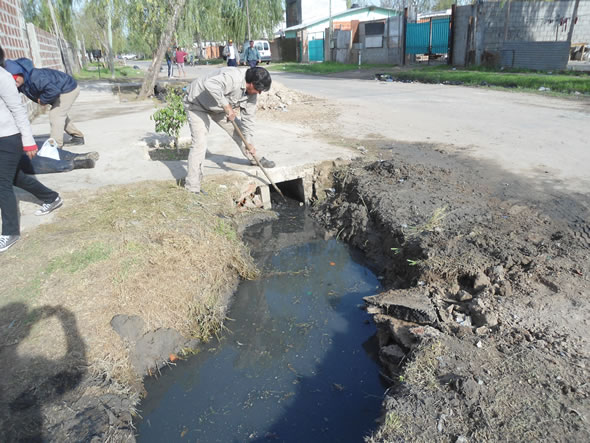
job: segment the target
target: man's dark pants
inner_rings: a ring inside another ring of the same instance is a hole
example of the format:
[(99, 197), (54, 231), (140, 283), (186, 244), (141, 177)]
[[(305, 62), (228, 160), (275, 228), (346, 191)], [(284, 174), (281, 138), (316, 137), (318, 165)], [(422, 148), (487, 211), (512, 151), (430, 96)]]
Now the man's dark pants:
[(247, 64), (251, 67), (249, 68), (253, 68), (257, 66), (258, 62), (257, 60), (251, 60), (247, 62), (249, 63)]
[(32, 194), (45, 203), (49, 203), (55, 200), (58, 196), (58, 194), (46, 187), (34, 178), (25, 174), (20, 170), (19, 165), (23, 150), (21, 134), (14, 135), (5, 137), (0, 137), (0, 207), (2, 222), (2, 235), (19, 235), (20, 233), (18, 208), (15, 193), (14, 195), (13, 185), (25, 190)]
[(57, 148), (58, 150), (60, 160), (56, 160), (52, 158), (42, 157), (37, 155), (31, 160), (28, 156), (24, 155), (21, 156), (21, 160), (18, 168), (27, 174), (40, 174), (66, 172), (75, 169), (74, 160), (78, 155), (68, 151)]
[(236, 59), (228, 59), (227, 62), (227, 66), (231, 66), (236, 67), (237, 65)]

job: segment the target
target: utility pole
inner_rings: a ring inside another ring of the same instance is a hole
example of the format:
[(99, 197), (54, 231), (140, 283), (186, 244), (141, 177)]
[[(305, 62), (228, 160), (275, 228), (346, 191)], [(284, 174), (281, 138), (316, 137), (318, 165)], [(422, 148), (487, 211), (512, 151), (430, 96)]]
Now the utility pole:
[(328, 52), (329, 56), (328, 57), (328, 61), (332, 61), (331, 58), (331, 46), (333, 30), (332, 9), (332, 0), (330, 0), (329, 3), (329, 19), (328, 40)]
[(252, 40), (251, 39), (251, 29), (250, 25), (249, 6), (249, 0), (246, 0), (246, 7), (247, 21), (248, 37), (248, 41)]
[(574, 26), (576, 21), (578, 8), (580, 0), (576, 0), (571, 20), (571, 24), (568, 33), (568, 42), (571, 45), (573, 34)]

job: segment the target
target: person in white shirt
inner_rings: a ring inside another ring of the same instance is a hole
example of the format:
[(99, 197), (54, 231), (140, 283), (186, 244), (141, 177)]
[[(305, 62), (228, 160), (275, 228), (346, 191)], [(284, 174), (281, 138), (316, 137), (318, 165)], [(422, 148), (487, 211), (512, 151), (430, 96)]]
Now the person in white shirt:
[(29, 192), (43, 202), (42, 207), (34, 214), (39, 215), (45, 215), (60, 207), (64, 203), (58, 193), (46, 187), (33, 177), (23, 173), (19, 166), (23, 150), (29, 158), (33, 158), (37, 152), (37, 148), (29, 121), (26, 107), (16, 87), (15, 81), (12, 75), (4, 69), (4, 52), (0, 46), (0, 208), (2, 223), (2, 232), (0, 236), (0, 252), (4, 252), (14, 244), (20, 237), (19, 215), (16, 197), (14, 193), (13, 185)]
[(234, 46), (233, 45), (233, 40), (229, 40), (229, 42), (227, 46), (226, 45), (223, 51), (223, 54), (226, 58), (227, 62), (227, 66), (237, 66), (239, 63), (239, 56), (238, 52)]

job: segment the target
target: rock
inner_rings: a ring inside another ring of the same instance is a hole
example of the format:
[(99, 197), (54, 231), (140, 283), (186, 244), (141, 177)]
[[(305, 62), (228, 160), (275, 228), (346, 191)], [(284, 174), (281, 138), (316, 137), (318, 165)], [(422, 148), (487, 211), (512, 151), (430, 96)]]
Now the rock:
[(436, 324), (438, 320), (433, 306), (428, 296), (427, 288), (413, 288), (408, 290), (394, 290), (373, 296), (363, 297), (366, 303), (373, 306), (378, 306), (382, 308), (383, 313), (401, 320), (420, 324), (431, 325)]
[(505, 275), (505, 271), (503, 267), (504, 266), (499, 265), (497, 266), (495, 266), (492, 270), (492, 274), (498, 282), (504, 279)]
[(420, 340), (426, 338), (432, 338), (440, 336), (441, 332), (438, 330), (430, 326), (416, 326), (418, 327), (413, 327), (409, 329), (410, 334), (416, 338)]
[(475, 329), (475, 331), (476, 335), (480, 336), (485, 335), (488, 331), (488, 327), (484, 326), (482, 326)]
[(472, 300), (473, 298), (472, 294), (464, 290), (460, 290), (457, 295), (458, 300), (463, 302)]
[(512, 296), (512, 289), (510, 281), (506, 280), (502, 280), (498, 285), (498, 289), (494, 292), (497, 294), (504, 297), (508, 297)]
[(479, 327), (484, 326), (493, 327), (498, 324), (498, 315), (494, 312), (486, 308), (476, 304), (472, 304), (470, 308), (471, 308), (471, 315), (473, 322), (474, 326)]
[[(394, 342), (403, 348), (408, 350), (414, 347), (418, 342), (417, 338), (410, 333), (410, 329), (419, 325), (385, 315), (379, 314), (374, 317), (374, 321), (376, 322), (378, 329), (378, 337), (380, 346), (383, 346)], [(383, 335), (387, 334), (387, 340), (382, 342)]]
[(110, 323), (112, 328), (123, 338), (133, 343), (137, 342), (144, 332), (145, 323), (141, 317), (135, 315), (131, 316), (120, 314), (113, 317)]
[(477, 292), (479, 292), (492, 285), (490, 280), (485, 273), (480, 271), (474, 276), (473, 289)]
[(388, 370), (390, 374), (398, 372), (400, 366), (406, 355), (402, 349), (397, 345), (393, 344), (388, 346), (382, 347), (379, 352), (379, 356), (380, 360), (384, 367)]
[(130, 356), (130, 360), (137, 373), (141, 375), (148, 374), (154, 369), (162, 367), (168, 360), (170, 354), (179, 352), (184, 347), (187, 341), (179, 332), (173, 329), (162, 328), (157, 330), (146, 333), (138, 340), (135, 347), (132, 351)]

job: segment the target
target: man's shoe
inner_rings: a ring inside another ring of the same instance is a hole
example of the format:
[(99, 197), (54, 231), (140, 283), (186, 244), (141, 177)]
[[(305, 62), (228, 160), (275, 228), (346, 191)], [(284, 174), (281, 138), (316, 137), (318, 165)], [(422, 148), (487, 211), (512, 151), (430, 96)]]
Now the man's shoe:
[(76, 155), (76, 159), (91, 159), (95, 162), (99, 160), (99, 153), (95, 151)]
[[(275, 166), (275, 162), (267, 159), (264, 157), (262, 157), (259, 161), (260, 165), (265, 168), (274, 168)], [(257, 165), (255, 162), (252, 164), (256, 166)]]
[(40, 209), (35, 212), (35, 215), (39, 216), (46, 215), (50, 213), (56, 209), (62, 206), (63, 202), (63, 201), (59, 195), (53, 202), (48, 203), (44, 203)]
[(8, 249), (18, 241), (20, 237), (19, 235), (0, 235), (0, 252), (4, 252)]
[(74, 166), (74, 169), (90, 169), (95, 167), (95, 161), (91, 158), (74, 158), (73, 162)]
[(84, 137), (75, 136), (71, 136), (71, 138), (69, 141), (65, 142), (64, 143), (64, 144), (73, 145), (84, 145), (85, 143)]

